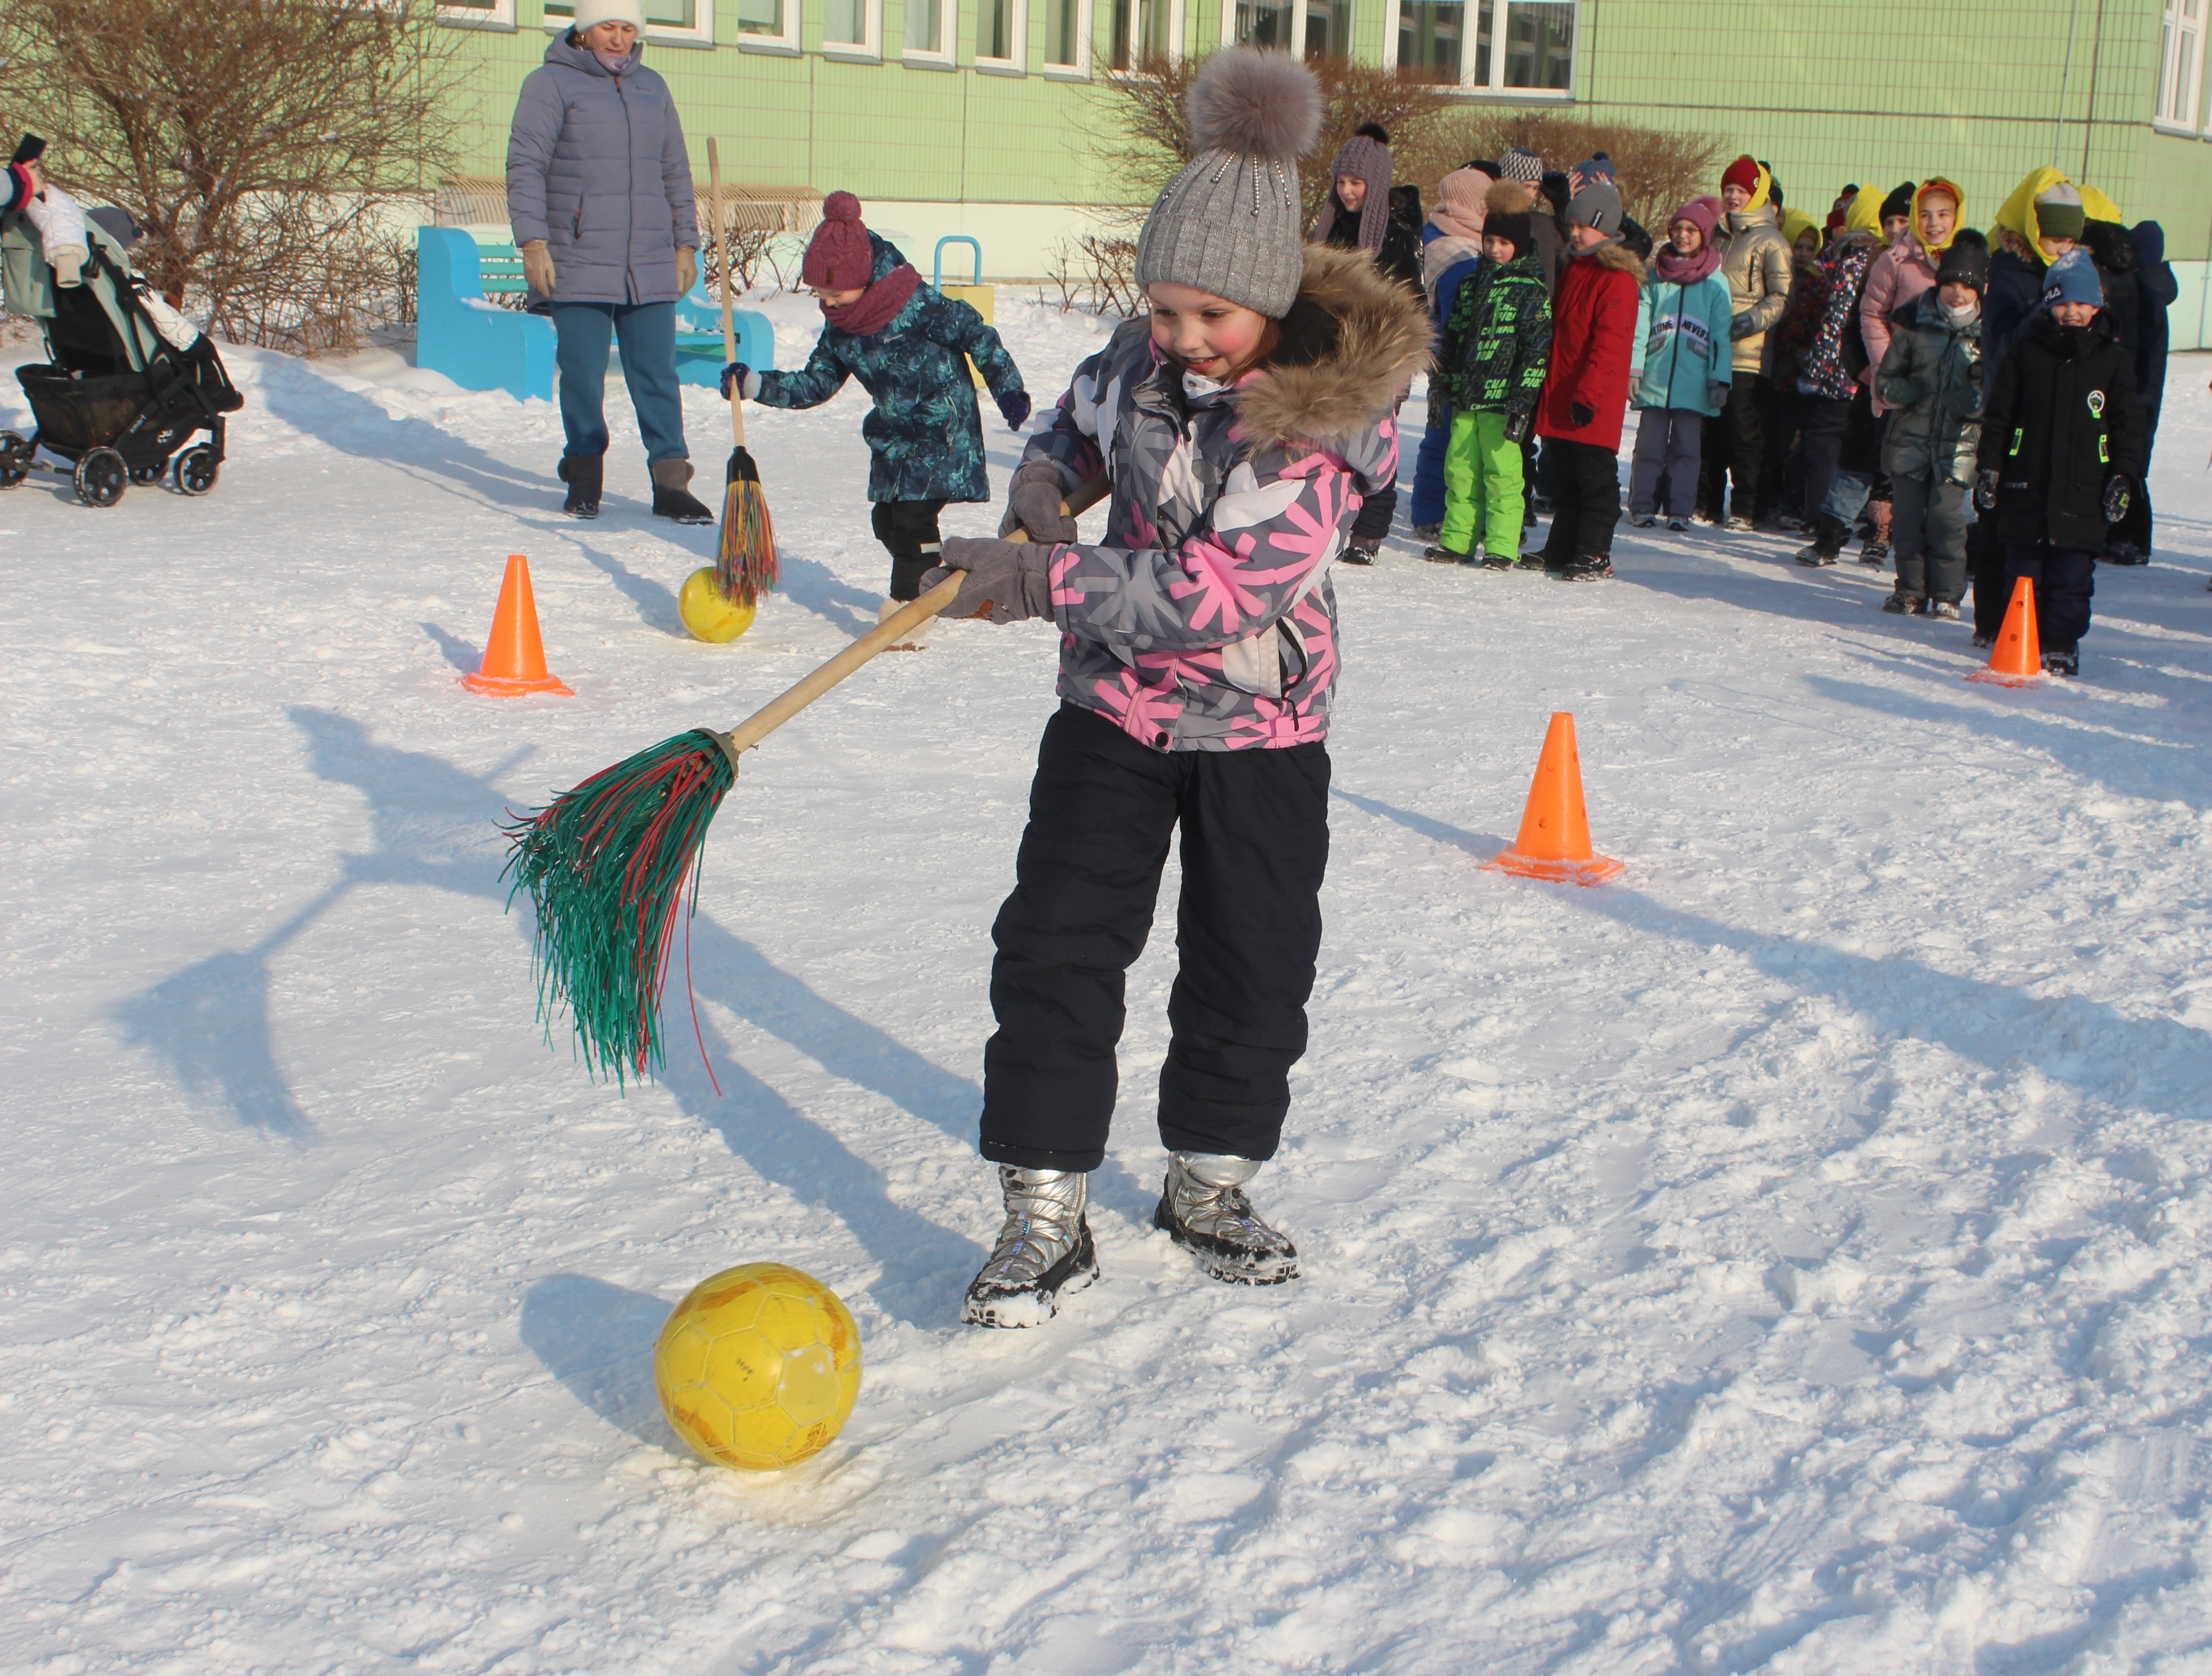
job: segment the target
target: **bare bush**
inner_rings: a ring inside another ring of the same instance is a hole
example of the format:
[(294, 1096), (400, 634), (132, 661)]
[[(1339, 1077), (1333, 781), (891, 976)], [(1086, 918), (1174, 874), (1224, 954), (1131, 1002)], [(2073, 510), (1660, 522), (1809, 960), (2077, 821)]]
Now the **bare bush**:
[[(1194, 155), (1185, 106), (1189, 88), (1206, 60), (1146, 54), (1133, 70), (1108, 76), (1102, 93), (1103, 127), (1092, 136), (1092, 147), (1112, 178), (1127, 181), (1148, 202)], [(1362, 123), (1377, 122), (1391, 134), (1395, 161), (1399, 147), (1422, 148), (1432, 131), (1455, 108), (1445, 89), (1375, 64), (1316, 58), (1307, 64), (1322, 87), (1323, 118), (1319, 137), (1300, 169), (1304, 225), (1312, 226), (1332, 185), (1329, 162)], [(1400, 169), (1399, 179), (1413, 179)]]
[(124, 206), (145, 230), (132, 260), (155, 288), (228, 337), (306, 353), (344, 348), (406, 306), (412, 242), (396, 229), (417, 220), (430, 185), (447, 177), (454, 151), (455, 34), (437, 26), (434, 0), (381, 0), (371, 7), (332, 6), (321, 0), (12, 0), (0, 15), (0, 54), (17, 73), (0, 85), (0, 132), (33, 127), (49, 137), (48, 171), (70, 191)]
[(1110, 318), (1128, 319), (1143, 311), (1143, 301), (1135, 278), (1136, 240), (1133, 228), (1110, 228), (1106, 230), (1083, 233), (1072, 240), (1062, 240), (1055, 248), (1048, 276), (1063, 310), (1078, 310)]
[(1692, 195), (1718, 191), (1718, 176), (1729, 149), (1709, 134), (1650, 129), (1626, 123), (1596, 120), (1542, 109), (1503, 106), (1461, 108), (1443, 120), (1424, 127), (1409, 147), (1393, 149), (1399, 179), (1419, 183), (1429, 202), (1443, 175), (1476, 158), (1499, 159), (1507, 149), (1522, 149), (1544, 157), (1547, 168), (1565, 171), (1603, 149), (1615, 166), (1626, 212), (1662, 239), (1666, 217)]

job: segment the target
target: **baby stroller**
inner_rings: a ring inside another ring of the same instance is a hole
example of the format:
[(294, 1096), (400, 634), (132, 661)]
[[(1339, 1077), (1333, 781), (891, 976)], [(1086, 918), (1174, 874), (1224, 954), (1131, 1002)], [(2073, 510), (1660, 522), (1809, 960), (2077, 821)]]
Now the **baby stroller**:
[[(125, 241), (135, 231), (121, 212), (96, 210), (87, 213), (88, 258), (78, 287), (58, 287), (35, 229), (18, 212), (0, 219), (0, 277), (7, 312), (38, 319), (51, 363), (17, 369), (35, 422), (32, 436), (0, 430), (0, 489), (15, 488), (33, 471), (70, 471), (78, 498), (92, 507), (112, 507), (130, 483), (156, 484), (174, 464), (175, 487), (186, 495), (204, 495), (215, 486), (225, 453), (225, 416), (244, 405), (211, 342), (167, 309), (157, 321), (141, 281), (131, 273)], [(36, 458), (41, 450), (67, 463), (66, 468), (49, 465)], [(186, 440), (204, 431), (210, 440), (185, 448)], [(189, 348), (173, 343), (171, 335), (189, 337)]]

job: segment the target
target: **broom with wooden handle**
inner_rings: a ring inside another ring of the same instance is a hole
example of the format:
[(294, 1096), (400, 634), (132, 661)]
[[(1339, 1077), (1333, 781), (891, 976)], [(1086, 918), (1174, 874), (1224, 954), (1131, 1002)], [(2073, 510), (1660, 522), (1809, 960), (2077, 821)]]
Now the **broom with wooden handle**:
[[(500, 877), (513, 879), (508, 902), (526, 890), (535, 908), (534, 960), (540, 1017), (547, 1022), (563, 1002), (569, 1007), (581, 1056), (593, 1074), (649, 1076), (663, 1058), (659, 1005), (686, 884), (696, 912), (703, 841), (721, 801), (737, 779), (740, 756), (879, 653), (906, 639), (952, 602), (964, 579), (957, 573), (894, 614), (726, 732), (701, 727), (674, 737), (597, 774), (543, 808), (504, 824), (511, 851)], [(1103, 477), (1070, 496), (1062, 509), (1073, 517), (1104, 496)]]
[[(741, 390), (732, 387), (729, 400), (735, 442), (726, 473), (726, 493), (715, 569), (717, 585), (723, 595), (742, 606), (754, 605), (779, 580), (774, 532), (758, 470), (746, 446)], [(732, 262), (733, 239), (726, 237), (722, 188), (716, 141), (708, 141), (714, 242), (719, 264), (721, 327), (726, 366), (736, 361), (732, 314)]]

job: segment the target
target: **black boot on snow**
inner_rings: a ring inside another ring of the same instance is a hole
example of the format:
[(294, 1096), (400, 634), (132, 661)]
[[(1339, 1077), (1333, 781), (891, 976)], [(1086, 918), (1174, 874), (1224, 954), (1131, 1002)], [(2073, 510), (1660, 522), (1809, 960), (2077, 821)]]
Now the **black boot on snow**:
[(1840, 520), (1823, 512), (1814, 521), (1814, 542), (1795, 554), (1796, 562), (1808, 568), (1834, 566), (1849, 537), (1849, 528)]
[(1088, 1174), (999, 1166), (1006, 1217), (991, 1255), (969, 1286), (961, 1315), (964, 1323), (992, 1327), (1021, 1328), (1042, 1325), (1056, 1313), (1058, 1295), (1080, 1290), (1098, 1278), (1099, 1269), (1086, 1218)]
[(1212, 1278), (1234, 1284), (1274, 1284), (1297, 1278), (1298, 1273), (1296, 1248), (1290, 1239), (1257, 1218), (1243, 1187), (1261, 1169), (1261, 1162), (1227, 1155), (1173, 1151), (1153, 1222), (1177, 1244), (1193, 1254)]
[(580, 519), (594, 519), (599, 516), (603, 480), (603, 457), (567, 455), (560, 462), (557, 475), (569, 488), (562, 510), (567, 515)]
[(1615, 574), (1608, 554), (1584, 554), (1577, 556), (1556, 569), (1547, 568), (1547, 574), (1559, 580), (1579, 582), (1592, 582), (1612, 579)]
[(715, 514), (687, 490), (693, 470), (688, 459), (674, 458), (655, 462), (650, 469), (653, 484), (653, 509), (654, 514), (689, 525), (703, 525), (714, 522)]

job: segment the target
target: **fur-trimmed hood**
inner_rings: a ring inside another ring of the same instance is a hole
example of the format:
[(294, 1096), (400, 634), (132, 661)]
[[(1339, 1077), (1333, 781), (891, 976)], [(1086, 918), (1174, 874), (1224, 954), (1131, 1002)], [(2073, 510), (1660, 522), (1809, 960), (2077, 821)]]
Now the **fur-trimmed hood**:
[(1599, 265), (1627, 272), (1641, 286), (1646, 276), (1645, 264), (1634, 252), (1615, 240), (1596, 246), (1585, 255), (1577, 253), (1576, 259), (1588, 260)]
[(1323, 333), (1310, 360), (1279, 353), (1238, 392), (1239, 435), (1258, 446), (1273, 446), (1297, 441), (1322, 444), (1370, 428), (1401, 399), (1416, 373), (1428, 368), (1431, 356), (1431, 326), (1419, 297), (1381, 272), (1365, 252), (1308, 245), (1296, 316), (1310, 305), (1334, 325), (1334, 335)]
[(1534, 203), (1537, 195), (1535, 186), (1531, 183), (1509, 179), (1494, 181), (1486, 197), (1486, 213), (1492, 215), (1510, 215), (1528, 212)]

